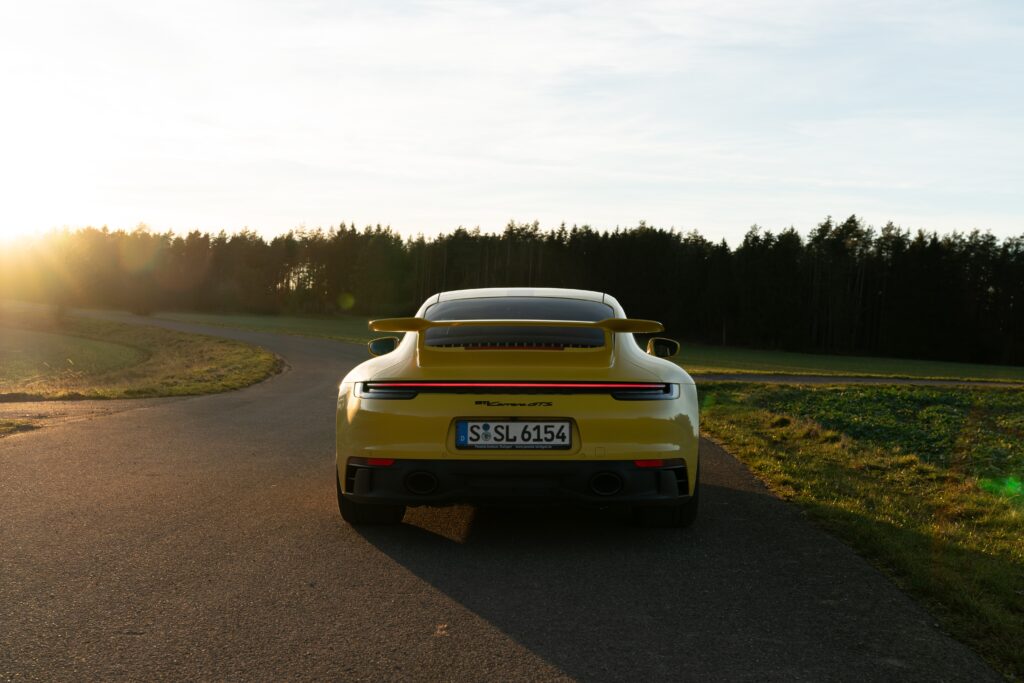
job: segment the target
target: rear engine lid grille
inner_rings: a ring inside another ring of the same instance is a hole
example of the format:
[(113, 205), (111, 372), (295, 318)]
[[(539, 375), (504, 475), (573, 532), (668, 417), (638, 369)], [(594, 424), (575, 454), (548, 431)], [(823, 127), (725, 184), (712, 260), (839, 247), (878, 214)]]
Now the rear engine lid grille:
[(606, 336), (604, 330), (592, 327), (507, 325), (470, 325), (435, 327), (425, 330), (423, 344), (429, 348), (463, 348), (469, 350), (532, 350), (599, 349), (606, 345)]

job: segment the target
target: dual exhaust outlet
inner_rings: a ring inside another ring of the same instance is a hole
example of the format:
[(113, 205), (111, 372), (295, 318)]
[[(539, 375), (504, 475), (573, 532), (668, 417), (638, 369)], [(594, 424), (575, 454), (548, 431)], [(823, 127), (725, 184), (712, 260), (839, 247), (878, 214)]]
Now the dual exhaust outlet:
[(425, 496), (434, 493), (438, 488), (438, 478), (433, 474), (426, 471), (415, 471), (405, 476), (405, 487), (411, 494)]
[[(589, 488), (592, 493), (604, 497), (616, 495), (623, 489), (623, 481), (621, 476), (612, 472), (598, 472), (592, 476), (589, 482)], [(438, 479), (433, 473), (425, 471), (415, 471), (406, 476), (404, 482), (406, 489), (414, 495), (425, 496), (435, 493), (439, 487)]]
[(619, 493), (623, 487), (623, 481), (621, 476), (612, 472), (599, 472), (591, 477), (589, 485), (592, 493), (601, 496), (612, 496)]

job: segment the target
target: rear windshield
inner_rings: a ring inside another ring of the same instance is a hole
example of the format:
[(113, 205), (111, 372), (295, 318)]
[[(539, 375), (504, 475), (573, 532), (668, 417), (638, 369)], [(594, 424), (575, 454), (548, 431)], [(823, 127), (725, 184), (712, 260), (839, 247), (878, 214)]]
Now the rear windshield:
[[(542, 327), (518, 325), (498, 326), (470, 326), (431, 328), (425, 332), (425, 345), (437, 347), (460, 347), (474, 349), (560, 350), (567, 348), (597, 348), (604, 346), (605, 332), (599, 329), (566, 327)], [(605, 303), (572, 299), (539, 297), (489, 297), (440, 302), (429, 307), (424, 316), (429, 320), (556, 320), (593, 322), (614, 317), (614, 310)]]
[(600, 302), (563, 298), (541, 297), (486, 297), (439, 302), (427, 308), (425, 315), (426, 320), (477, 320), (481, 319), (502, 320), (539, 320), (598, 321), (614, 317), (614, 310), (608, 305)]

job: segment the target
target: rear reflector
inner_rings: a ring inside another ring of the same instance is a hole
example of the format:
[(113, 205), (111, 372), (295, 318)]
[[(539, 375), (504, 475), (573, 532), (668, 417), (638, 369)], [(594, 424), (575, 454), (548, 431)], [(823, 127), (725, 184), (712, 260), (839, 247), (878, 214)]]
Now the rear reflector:
[(649, 459), (647, 460), (635, 460), (634, 463), (636, 467), (643, 468), (655, 468), (664, 466), (664, 459)]
[(384, 467), (391, 466), (395, 463), (395, 459), (391, 458), (370, 458), (366, 460), (366, 464), (372, 466), (380, 466)]

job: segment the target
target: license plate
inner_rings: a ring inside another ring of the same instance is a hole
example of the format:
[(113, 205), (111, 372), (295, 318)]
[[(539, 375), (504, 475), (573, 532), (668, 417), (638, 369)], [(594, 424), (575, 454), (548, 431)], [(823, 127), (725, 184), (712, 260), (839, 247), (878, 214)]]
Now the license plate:
[(502, 420), (461, 420), (456, 422), (456, 447), (460, 449), (519, 449), (542, 450), (563, 450), (571, 448), (571, 426), (569, 420), (553, 421)]

